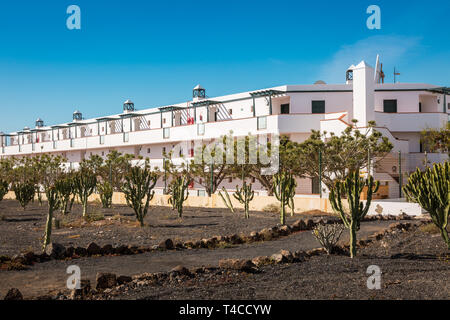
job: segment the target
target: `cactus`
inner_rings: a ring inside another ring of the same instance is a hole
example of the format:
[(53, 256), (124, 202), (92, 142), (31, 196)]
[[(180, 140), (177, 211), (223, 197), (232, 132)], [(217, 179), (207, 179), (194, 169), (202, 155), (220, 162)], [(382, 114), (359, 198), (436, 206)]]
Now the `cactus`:
[(65, 177), (60, 179), (55, 182), (55, 186), (58, 193), (58, 198), (60, 202), (60, 206), (61, 212), (64, 215), (71, 211), (72, 205), (75, 198), (74, 191), (74, 182), (73, 178), (69, 177)]
[(238, 185), (236, 187), (236, 192), (233, 193), (234, 198), (238, 200), (240, 203), (244, 205), (245, 217), (247, 219), (249, 219), (249, 203), (253, 200), (254, 196), (254, 191), (252, 191), (252, 184), (247, 185), (245, 181), (244, 181), (242, 186), (240, 189)]
[[(372, 199), (372, 195), (379, 189), (379, 181), (374, 181), (373, 177), (369, 175), (368, 179), (360, 178), (359, 171), (355, 171), (348, 174), (344, 181), (336, 181), (330, 192), (329, 199), (332, 207), (335, 212), (338, 213), (346, 228), (348, 228), (350, 233), (350, 252), (351, 258), (356, 257), (356, 234), (360, 227), (360, 222), (366, 215), (369, 209)], [(367, 200), (365, 205), (360, 200), (360, 196), (362, 191), (365, 186), (367, 186)], [(342, 205), (342, 197), (346, 195), (349, 208), (349, 214), (345, 211)]]
[(295, 212), (295, 205), (294, 200), (296, 188), (295, 186), (291, 191), (291, 193), (287, 196), (289, 197), (288, 206), (291, 210), (291, 216), (294, 216)]
[(97, 189), (99, 193), (103, 208), (111, 208), (112, 204), (113, 190), (113, 188), (110, 182), (106, 181), (102, 182), (104, 183), (98, 183), (97, 185)]
[(0, 180), (0, 201), (2, 201), (4, 197), (8, 192), (8, 183), (5, 181), (1, 179)]
[(43, 244), (43, 250), (44, 252), (48, 244), (50, 244), (51, 240), (52, 227), (53, 215), (54, 211), (58, 209), (61, 205), (62, 204), (61, 199), (59, 196), (59, 192), (57, 189), (57, 185), (60, 184), (60, 181), (57, 181), (54, 186), (47, 188), (46, 193), (45, 191), (48, 202), (48, 212), (45, 232)]
[(178, 177), (172, 181), (171, 185), (169, 187), (170, 193), (171, 195), (168, 201), (171, 203), (174, 209), (177, 209), (178, 213), (178, 217), (181, 218), (182, 216), (183, 209), (183, 205), (184, 201), (186, 201), (188, 197), (188, 193), (187, 191), (189, 184), (189, 179), (185, 176), (181, 177)]
[(403, 188), (404, 193), (408, 201), (411, 202), (417, 203), (425, 210), (429, 213), (434, 224), (439, 228), (442, 238), (446, 243), (449, 250), (450, 248), (450, 242), (447, 230), (450, 204), (450, 164), (448, 161), (443, 164), (434, 164), (432, 168), (428, 168), (422, 173), (418, 168), (417, 171), (410, 175), (408, 182)]
[(97, 179), (94, 173), (89, 169), (83, 166), (75, 175), (73, 180), (75, 193), (81, 201), (83, 208), (83, 213), (82, 215), (86, 220), (87, 216), (88, 204), (88, 200), (89, 196), (93, 194), (97, 183)]
[(229, 196), (228, 192), (225, 187), (222, 187), (222, 190), (225, 195), (225, 197), (220, 190), (219, 192), (218, 192), (221, 198), (225, 205), (229, 208), (232, 213), (234, 213), (234, 208)]
[(273, 178), (273, 187), (274, 193), (276, 197), (280, 203), (280, 223), (285, 226), (286, 222), (286, 218), (285, 207), (289, 204), (290, 198), (291, 200), (293, 194), (295, 194), (295, 189), (297, 185), (295, 180), (293, 176), (290, 172), (282, 172), (277, 174)]
[(144, 226), (144, 219), (148, 211), (149, 204), (154, 195), (153, 189), (157, 181), (158, 176), (150, 170), (150, 169), (147, 163), (144, 168), (138, 167), (131, 167), (125, 176), (125, 180), (122, 186), (122, 192), (124, 193), (127, 203), (134, 211), (137, 219), (142, 227)]
[(29, 181), (24, 181), (26, 182), (18, 182), (13, 184), (12, 189), (14, 191), (16, 198), (19, 202), (23, 209), (25, 210), (27, 205), (34, 199), (35, 193), (36, 191), (35, 184)]

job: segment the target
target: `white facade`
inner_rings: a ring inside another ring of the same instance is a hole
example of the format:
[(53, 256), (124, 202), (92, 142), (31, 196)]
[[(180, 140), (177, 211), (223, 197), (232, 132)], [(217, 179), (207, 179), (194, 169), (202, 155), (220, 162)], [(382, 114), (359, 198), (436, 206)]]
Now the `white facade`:
[[(111, 150), (151, 159), (152, 165), (161, 167), (163, 151), (168, 152), (183, 141), (181, 149), (175, 155), (187, 159), (191, 158), (195, 142), (216, 139), (233, 131), (234, 136), (270, 134), (287, 134), (293, 141), (301, 142), (307, 139), (312, 129), (338, 134), (350, 124), (352, 119), (358, 119), (358, 127), (366, 127), (369, 121), (376, 121), (378, 130), (388, 137), (394, 145), (394, 152), (400, 151), (404, 154), (421, 154), (420, 133), (425, 128), (440, 128), (447, 123), (450, 106), (449, 89), (427, 84), (385, 84), (375, 83), (374, 69), (364, 62), (350, 68), (354, 76), (344, 84), (288, 85), (212, 98), (206, 98), (204, 89), (198, 85), (194, 90), (193, 99), (187, 102), (151, 109), (134, 111), (134, 104), (128, 100), (124, 103), (124, 112), (102, 118), (83, 120), (80, 114), (75, 112), (71, 122), (53, 126), (43, 126), (41, 121), (36, 128), (8, 134), (0, 134), (0, 157), (21, 157), (47, 153), (64, 155), (73, 166), (94, 154), (106, 157)], [(297, 190), (298, 194), (311, 194), (313, 190), (311, 179), (301, 179)], [(389, 172), (379, 173), (377, 178), (390, 183), (395, 191), (395, 179), (389, 176)], [(446, 155), (429, 155), (434, 162), (446, 160)], [(225, 180), (224, 186), (233, 189), (237, 182)], [(259, 194), (266, 194), (256, 182), (255, 187), (260, 189)], [(193, 189), (202, 189), (199, 185)], [(391, 197), (396, 196), (393, 190)]]

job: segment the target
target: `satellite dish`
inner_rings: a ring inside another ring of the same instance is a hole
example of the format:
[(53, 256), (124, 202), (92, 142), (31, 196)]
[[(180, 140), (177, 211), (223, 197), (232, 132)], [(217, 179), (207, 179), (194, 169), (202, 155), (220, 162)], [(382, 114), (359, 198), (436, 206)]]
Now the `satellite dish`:
[(314, 83), (315, 85), (320, 84), (325, 84), (327, 83), (322, 80), (319, 80)]

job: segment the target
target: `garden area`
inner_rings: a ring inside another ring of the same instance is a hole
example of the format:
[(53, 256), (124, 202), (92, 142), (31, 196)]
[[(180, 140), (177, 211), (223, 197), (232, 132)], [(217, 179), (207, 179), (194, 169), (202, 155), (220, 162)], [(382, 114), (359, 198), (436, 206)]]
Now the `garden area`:
[[(314, 299), (448, 299), (449, 253), (450, 243), (448, 233), (450, 170), (449, 162), (427, 166), (425, 170), (412, 172), (402, 190), (408, 201), (417, 203), (429, 214), (413, 218), (407, 214), (367, 216), (374, 192), (381, 186), (370, 174), (362, 175), (360, 169), (377, 165), (367, 154), (380, 157), (393, 147), (373, 131), (369, 137), (349, 128), (343, 136), (330, 139), (320, 155), (330, 167), (322, 172), (322, 162), (310, 162), (312, 173), (307, 173), (305, 163), (299, 161), (306, 153), (315, 154), (317, 148), (323, 148), (322, 136), (315, 134), (301, 145), (283, 138), (280, 150), (280, 169), (275, 175), (257, 176), (261, 165), (237, 165), (209, 163), (204, 158), (185, 167), (177, 167), (168, 159), (163, 171), (151, 167), (148, 158), (133, 162), (132, 156), (111, 151), (105, 159), (94, 157), (82, 161), (76, 171), (66, 166), (63, 157), (47, 155), (30, 158), (0, 159), (0, 295), (7, 300), (32, 299), (60, 300), (73, 299)], [(335, 214), (327, 214), (318, 210), (296, 213), (294, 206), (296, 176), (319, 175), (330, 191), (329, 200)], [(186, 207), (190, 182), (201, 177), (208, 194), (218, 193), (227, 209)], [(270, 210), (250, 211), (250, 203), (258, 200), (248, 177), (254, 174), (276, 200)], [(168, 206), (152, 205), (156, 182), (162, 178), (167, 185)], [(221, 181), (229, 175), (242, 178), (234, 192), (219, 187)], [(126, 200), (126, 205), (113, 204), (113, 192), (120, 192)], [(341, 152), (353, 154), (353, 161), (345, 160), (339, 168), (337, 161), (343, 159)], [(372, 271), (382, 277), (381, 282), (368, 283)], [(99, 194), (99, 201), (91, 201), (94, 194)], [(365, 202), (360, 198), (364, 190)]]

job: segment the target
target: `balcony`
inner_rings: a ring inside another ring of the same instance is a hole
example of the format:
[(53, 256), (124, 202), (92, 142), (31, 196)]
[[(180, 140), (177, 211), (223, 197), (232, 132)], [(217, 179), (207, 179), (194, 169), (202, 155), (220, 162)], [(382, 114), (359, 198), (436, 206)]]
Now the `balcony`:
[(391, 113), (375, 112), (375, 119), (377, 126), (389, 128), (388, 129), (393, 132), (419, 132), (427, 128), (441, 128), (447, 123), (448, 119), (448, 114), (440, 112), (432, 113)]

